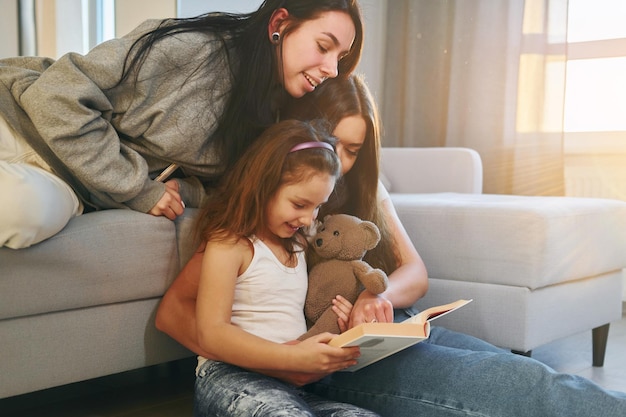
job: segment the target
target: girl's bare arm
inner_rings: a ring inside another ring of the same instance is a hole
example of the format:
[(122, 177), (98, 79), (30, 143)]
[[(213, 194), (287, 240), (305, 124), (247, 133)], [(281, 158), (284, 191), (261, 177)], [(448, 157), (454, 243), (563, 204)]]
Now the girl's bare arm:
[(333, 372), (344, 368), (355, 362), (355, 357), (358, 353), (358, 349), (344, 349), (332, 347), (327, 344), (332, 335), (328, 333), (318, 335), (296, 344), (275, 343), (252, 334), (233, 324), (231, 316), (237, 278), (248, 266), (252, 257), (252, 250), (247, 240), (243, 239), (236, 242), (209, 242), (205, 250), (202, 263), (196, 308), (196, 318), (198, 341), (199, 346), (218, 360), (249, 369), (275, 371), (322, 373)]

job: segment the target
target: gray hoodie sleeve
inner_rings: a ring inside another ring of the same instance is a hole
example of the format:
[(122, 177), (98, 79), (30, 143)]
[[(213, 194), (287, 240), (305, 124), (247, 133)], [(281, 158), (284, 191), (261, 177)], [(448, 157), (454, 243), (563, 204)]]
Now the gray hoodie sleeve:
[[(96, 47), (84, 56), (73, 53), (63, 56), (43, 72), (20, 97), (21, 105), (33, 122), (42, 137), (78, 180), (90, 189), (105, 195), (113, 201), (145, 213), (156, 204), (165, 191), (164, 184), (151, 180), (148, 173), (155, 171), (146, 161), (169, 161), (182, 146), (190, 153), (202, 154), (202, 145), (214, 127), (221, 108), (214, 110), (212, 119), (194, 124), (189, 111), (207, 104), (199, 92), (211, 84), (211, 80), (200, 80), (200, 63), (207, 53), (207, 35), (193, 34), (165, 37), (150, 54), (142, 67), (136, 84), (133, 75), (118, 86), (128, 51), (138, 36), (156, 25), (157, 21), (148, 21), (127, 36), (106, 42)], [(204, 83), (201, 89), (197, 83)]]

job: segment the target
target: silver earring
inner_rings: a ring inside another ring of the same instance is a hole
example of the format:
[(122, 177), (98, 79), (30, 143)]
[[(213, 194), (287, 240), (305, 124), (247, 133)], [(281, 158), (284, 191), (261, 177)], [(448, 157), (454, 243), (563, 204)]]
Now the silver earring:
[(280, 33), (276, 32), (275, 32), (271, 34), (272, 42), (272, 43), (277, 44), (279, 43), (280, 39)]

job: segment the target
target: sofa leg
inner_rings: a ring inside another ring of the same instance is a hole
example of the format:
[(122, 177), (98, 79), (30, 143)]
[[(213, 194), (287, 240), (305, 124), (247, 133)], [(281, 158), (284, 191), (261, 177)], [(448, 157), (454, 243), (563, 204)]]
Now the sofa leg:
[(531, 357), (532, 351), (532, 350), (524, 352), (523, 351), (511, 350), (512, 353), (528, 357)]
[(593, 359), (592, 363), (594, 367), (602, 367), (604, 363), (606, 349), (609, 331), (610, 324), (606, 324), (592, 329), (592, 351)]

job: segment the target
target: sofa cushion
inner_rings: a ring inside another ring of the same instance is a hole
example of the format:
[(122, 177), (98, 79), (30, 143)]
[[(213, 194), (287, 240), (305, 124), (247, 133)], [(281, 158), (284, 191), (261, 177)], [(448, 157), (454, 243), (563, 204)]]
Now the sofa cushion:
[(626, 263), (626, 202), (606, 199), (562, 197), (541, 197), (481, 194), (436, 193), (432, 194), (390, 194), (400, 217), (424, 261), (431, 276), (441, 279), (518, 286), (534, 289), (621, 269)]
[(175, 224), (170, 220), (128, 210), (107, 210), (95, 213), (89, 213), (72, 220), (60, 233), (41, 243), (25, 249), (15, 250), (0, 247), (0, 319), (114, 303), (128, 300), (143, 299), (162, 295), (178, 272), (179, 264)]

